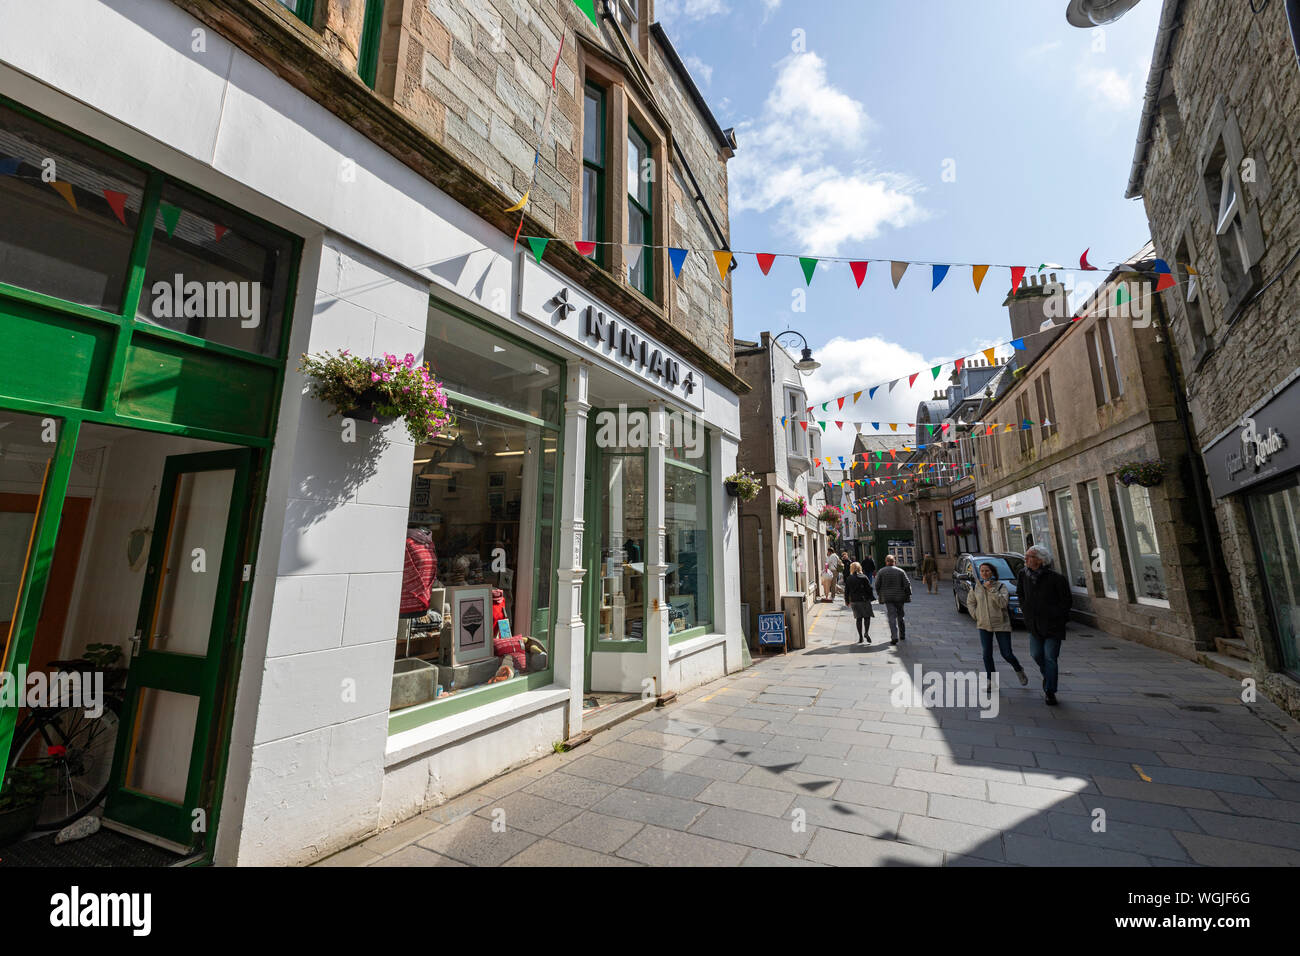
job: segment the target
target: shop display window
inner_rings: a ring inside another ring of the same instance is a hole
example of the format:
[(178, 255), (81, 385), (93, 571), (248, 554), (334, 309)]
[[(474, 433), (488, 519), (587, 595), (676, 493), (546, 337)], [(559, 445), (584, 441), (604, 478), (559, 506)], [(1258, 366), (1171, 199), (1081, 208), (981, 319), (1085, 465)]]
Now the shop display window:
[(55, 420), (0, 410), (0, 667), (4, 666), (11, 650), (12, 626), (24, 575), (33, 557), (32, 553), (35, 524), (45, 492), (50, 464), (57, 446), (57, 429), (63, 424)]
[(0, 282), (117, 314), (123, 309), (132, 248), (146, 183), (145, 172), (11, 109), (0, 106)]
[(1140, 603), (1168, 606), (1168, 596), (1163, 565), (1157, 539), (1155, 523), (1151, 507), (1149, 489), (1140, 485), (1123, 485), (1117, 478), (1116, 483), (1134, 597)]
[(603, 644), (644, 642), (645, 638), (646, 600), (645, 564), (647, 547), (646, 530), (647, 526), (645, 478), (645, 454), (641, 451), (607, 451), (601, 454), (598, 493), (601, 497), (598, 628), (597, 641)]
[[(707, 467), (702, 470), (677, 462), (670, 457), (665, 463), (665, 530), (666, 596), (670, 611), (670, 636), (712, 624), (712, 598), (710, 496), (710, 479)], [(700, 459), (707, 465), (707, 441), (701, 441), (706, 453)]]
[[(432, 717), (448, 711), (438, 705), (495, 685), (527, 686), (528, 679), (551, 671), (557, 487), (562, 452), (558, 425), (560, 362), (484, 328), (436, 310), (431, 313), (425, 355), (447, 394), (456, 421), (448, 435), (415, 446), (391, 705), (393, 711), (429, 706)], [(463, 390), (465, 382), (475, 382), (479, 394), (494, 392), (497, 402), (488, 403)], [(516, 409), (540, 412), (535, 418)]]
[(1081, 539), (1074, 518), (1072, 493), (1067, 490), (1056, 492), (1056, 507), (1060, 531), (1062, 571), (1066, 574), (1072, 587), (1079, 590), (1086, 590), (1086, 562), (1083, 555)]
[(1254, 493), (1247, 498), (1253, 528), (1264, 573), (1266, 592), (1272, 615), (1283, 669), (1300, 676), (1300, 484), (1292, 477), (1289, 485), (1269, 493)]
[(281, 329), (293, 258), (293, 247), (289, 240), (248, 218), (177, 186), (164, 185), (155, 217), (144, 283), (136, 315), (139, 321), (259, 355), (280, 356)]

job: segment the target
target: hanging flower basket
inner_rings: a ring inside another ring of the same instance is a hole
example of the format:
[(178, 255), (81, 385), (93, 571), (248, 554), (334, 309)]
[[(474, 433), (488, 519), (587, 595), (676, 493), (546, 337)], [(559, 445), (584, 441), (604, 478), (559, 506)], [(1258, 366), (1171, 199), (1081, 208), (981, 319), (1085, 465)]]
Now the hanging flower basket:
[(817, 513), (817, 521), (824, 521), (828, 524), (837, 527), (844, 519), (844, 512), (832, 505), (822, 505), (822, 510)]
[(787, 518), (795, 518), (803, 516), (807, 513), (807, 505), (804, 497), (800, 496), (796, 499), (791, 499), (783, 495), (778, 498), (777, 507), (778, 514)]
[(1117, 477), (1126, 487), (1135, 483), (1144, 487), (1152, 487), (1160, 484), (1164, 479), (1166, 472), (1166, 464), (1158, 458), (1150, 460), (1128, 462), (1120, 465), (1117, 471)]
[(387, 424), (404, 417), (408, 433), (417, 444), (448, 434), (453, 418), (446, 395), (440, 383), (432, 375), (427, 363), (418, 365), (410, 352), (402, 359), (387, 353), (382, 359), (354, 356), (344, 350), (338, 353), (325, 352), (318, 355), (303, 355), (299, 370), (311, 379), (312, 392), (316, 398), (334, 406), (332, 414), (378, 424)]
[(743, 469), (724, 479), (724, 488), (729, 496), (735, 497), (744, 502), (753, 500), (759, 493), (761, 486), (756, 476), (747, 470)]

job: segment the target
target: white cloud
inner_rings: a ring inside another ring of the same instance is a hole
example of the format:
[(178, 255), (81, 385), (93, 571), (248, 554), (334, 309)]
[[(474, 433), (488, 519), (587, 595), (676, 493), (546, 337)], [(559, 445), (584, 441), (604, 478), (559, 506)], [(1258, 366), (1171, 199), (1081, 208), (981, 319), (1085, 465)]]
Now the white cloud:
[(1076, 82), (1079, 89), (1093, 97), (1094, 101), (1110, 109), (1117, 110), (1126, 110), (1135, 103), (1134, 74), (1130, 73), (1122, 75), (1113, 68), (1084, 67), (1076, 76)]
[(807, 252), (833, 256), (843, 243), (877, 238), (884, 226), (900, 228), (923, 219), (926, 215), (914, 198), (921, 186), (907, 176), (873, 169), (862, 160), (841, 164), (833, 153), (860, 156), (868, 147), (868, 134), (875, 128), (862, 103), (827, 81), (825, 62), (813, 52), (788, 56), (778, 64), (778, 74), (759, 118), (738, 125), (740, 148), (729, 169), (733, 211), (776, 212), (777, 221)]
[(1028, 48), (1022, 55), (1022, 59), (1029, 61), (1035, 61), (1062, 47), (1062, 41), (1058, 40), (1053, 40)]
[(655, 14), (657, 18), (666, 23), (683, 20), (699, 20), (729, 12), (729, 8), (724, 0), (661, 0), (656, 6)]
[(692, 76), (701, 79), (706, 86), (710, 84), (713, 73), (713, 67), (702, 61), (699, 57), (693, 55), (689, 55), (683, 58), (683, 62)]

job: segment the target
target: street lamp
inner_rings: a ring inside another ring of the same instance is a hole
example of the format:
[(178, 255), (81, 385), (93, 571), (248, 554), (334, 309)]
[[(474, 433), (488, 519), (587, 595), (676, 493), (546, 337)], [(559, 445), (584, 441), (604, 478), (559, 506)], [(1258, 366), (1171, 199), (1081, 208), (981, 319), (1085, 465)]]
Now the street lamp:
[(802, 344), (801, 356), (799, 361), (794, 366), (800, 373), (810, 373), (820, 367), (820, 363), (815, 360), (805, 337), (799, 332), (792, 330), (788, 330), (775, 337), (778, 342), (786, 336), (796, 336)]
[(1091, 28), (1116, 21), (1135, 6), (1140, 0), (1070, 0), (1066, 13), (1067, 21), (1073, 26), (1083, 28)]

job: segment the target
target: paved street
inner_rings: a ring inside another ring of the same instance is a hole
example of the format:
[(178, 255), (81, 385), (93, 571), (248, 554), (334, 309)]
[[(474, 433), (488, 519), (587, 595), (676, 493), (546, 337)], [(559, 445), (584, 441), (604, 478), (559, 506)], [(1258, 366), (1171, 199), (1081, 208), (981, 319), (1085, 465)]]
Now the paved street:
[(678, 702), (620, 723), (571, 753), (546, 757), (327, 860), (325, 865), (747, 865), (1300, 865), (1300, 726), (1266, 702), (1244, 704), (1233, 680), (1179, 658), (1073, 625), (1061, 655), (1060, 707), (1045, 707), (1024, 629), (1014, 632), (1014, 648), (1032, 679), (1023, 689), (1004, 663), (996, 717), (981, 718), (979, 707), (894, 707), (890, 675), (915, 667), (943, 672), (981, 670), (978, 636), (969, 618), (955, 613), (950, 591), (931, 596), (917, 583), (906, 644), (891, 648), (883, 613), (873, 619), (871, 647), (856, 647), (851, 616), (842, 604), (817, 606), (806, 650), (758, 660), (753, 668), (685, 694)]

